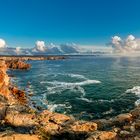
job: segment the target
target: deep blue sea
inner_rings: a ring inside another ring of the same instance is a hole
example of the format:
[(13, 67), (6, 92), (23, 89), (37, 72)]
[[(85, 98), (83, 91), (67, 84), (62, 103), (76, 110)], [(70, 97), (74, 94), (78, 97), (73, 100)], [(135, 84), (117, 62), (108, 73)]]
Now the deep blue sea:
[(12, 80), (16, 85), (25, 90), (27, 94), (34, 94), (30, 98), (33, 104), (31, 105), (41, 106), (42, 108), (46, 108), (52, 111), (59, 112), (66, 114), (72, 115), (79, 119), (90, 120), (100, 118), (106, 118), (122, 113), (127, 112), (139, 104), (140, 90), (140, 57), (125, 57), (103, 56), (68, 56), (68, 58), (64, 60), (59, 60), (51, 61), (53, 60), (45, 61), (28, 61), (32, 66), (31, 70), (23, 71), (17, 70), (10, 72), (16, 76)]

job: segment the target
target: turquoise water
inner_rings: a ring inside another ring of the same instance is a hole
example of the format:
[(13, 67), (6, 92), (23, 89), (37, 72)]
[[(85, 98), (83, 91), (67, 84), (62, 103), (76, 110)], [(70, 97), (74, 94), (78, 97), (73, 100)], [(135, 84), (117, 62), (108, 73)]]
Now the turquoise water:
[[(32, 66), (31, 70), (26, 71), (22, 71), (18, 70), (12, 72), (15, 76), (13, 80), (21, 89), (25, 89), (27, 93), (33, 93), (33, 97), (30, 97), (32, 101), (37, 103), (37, 106), (41, 106), (43, 108), (48, 108), (49, 110), (63, 113), (73, 115), (79, 119), (90, 120), (100, 118), (105, 118), (116, 115), (120, 113), (129, 111), (130, 109), (134, 108), (135, 103), (139, 103), (138, 102), (140, 91), (140, 58), (101, 56), (72, 56), (67, 59), (63, 60), (49, 61), (28, 61)], [(133, 91), (126, 92), (129, 88)], [(133, 87), (137, 89), (132, 89)]]

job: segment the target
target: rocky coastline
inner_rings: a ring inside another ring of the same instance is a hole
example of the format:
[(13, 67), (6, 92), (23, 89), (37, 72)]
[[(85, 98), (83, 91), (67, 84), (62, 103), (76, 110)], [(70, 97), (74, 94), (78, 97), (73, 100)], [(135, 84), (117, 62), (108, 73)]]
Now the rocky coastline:
[(6, 57), (2, 56), (0, 59), (0, 140), (40, 140), (38, 139), (47, 140), (140, 140), (140, 106), (135, 108), (128, 113), (119, 115), (115, 117), (108, 119), (109, 120), (104, 119), (88, 121), (77, 120), (71, 116), (64, 115), (46, 110), (39, 110), (31, 107), (30, 104), (27, 93), (26, 93), (10, 83), (10, 76), (8, 76), (7, 71), (9, 69), (17, 69), (26, 70), (31, 68), (31, 65), (26, 63), (25, 61), (30, 60), (49, 60), (66, 59), (63, 57), (48, 57), (50, 58), (44, 57)]

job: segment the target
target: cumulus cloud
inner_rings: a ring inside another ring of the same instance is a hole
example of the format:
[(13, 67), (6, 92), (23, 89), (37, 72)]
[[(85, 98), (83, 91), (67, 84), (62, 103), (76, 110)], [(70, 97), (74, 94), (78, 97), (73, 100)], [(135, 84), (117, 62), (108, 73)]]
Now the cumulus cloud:
[(43, 41), (36, 41), (35, 46), (36, 47), (32, 50), (35, 52), (45, 52), (46, 50), (45, 42)]
[(18, 55), (21, 54), (21, 47), (16, 47), (15, 49), (15, 53)]
[(6, 44), (5, 40), (1, 39), (0, 40), (0, 48), (6, 48)]
[(114, 49), (114, 52), (123, 53), (127, 53), (136, 52), (140, 50), (140, 40), (135, 38), (133, 35), (129, 35), (126, 39), (122, 40), (124, 39), (121, 39), (121, 37), (117, 36), (112, 37), (112, 41), (111, 44)]

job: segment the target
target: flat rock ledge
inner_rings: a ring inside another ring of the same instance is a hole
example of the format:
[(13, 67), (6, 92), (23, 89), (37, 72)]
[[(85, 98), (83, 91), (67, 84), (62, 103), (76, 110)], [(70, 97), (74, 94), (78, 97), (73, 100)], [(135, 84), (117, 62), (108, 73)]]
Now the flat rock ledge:
[(0, 60), (0, 140), (40, 140), (38, 139), (45, 140), (140, 140), (140, 106), (135, 108), (128, 113), (119, 115), (115, 117), (111, 118), (107, 120), (103, 119), (91, 121), (87, 121), (75, 120), (75, 118), (62, 114), (51, 112), (47, 110), (38, 111), (38, 110), (33, 108), (29, 106), (30, 102), (25, 92), (12, 85), (10, 82), (10, 79), (6, 72), (8, 68), (13, 69), (29, 69), (31, 66), (22, 60), (17, 59), (12, 60), (8, 59)]

